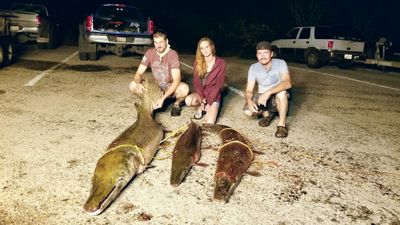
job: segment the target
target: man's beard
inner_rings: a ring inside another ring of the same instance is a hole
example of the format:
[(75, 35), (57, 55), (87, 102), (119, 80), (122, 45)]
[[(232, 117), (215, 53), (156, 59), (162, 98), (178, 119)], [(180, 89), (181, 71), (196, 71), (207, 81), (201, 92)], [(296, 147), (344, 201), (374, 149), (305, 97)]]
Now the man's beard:
[(155, 49), (158, 51), (156, 52), (160, 53), (164, 53), (164, 52), (166, 49), (166, 47), (160, 47)]

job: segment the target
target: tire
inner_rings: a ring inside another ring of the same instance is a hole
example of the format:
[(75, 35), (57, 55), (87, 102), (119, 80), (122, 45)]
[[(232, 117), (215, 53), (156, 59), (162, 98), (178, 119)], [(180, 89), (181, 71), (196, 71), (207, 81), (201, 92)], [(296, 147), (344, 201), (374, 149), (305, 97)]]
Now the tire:
[(6, 54), (7, 54), (5, 49), (5, 45), (4, 44), (0, 44), (0, 68), (4, 67), (7, 63), (7, 58)]
[(280, 51), (278, 47), (276, 46), (272, 46), (273, 56), (273, 58), (280, 58)]
[(16, 58), (15, 44), (13, 39), (11, 37), (10, 40), (9, 40), (7, 48), (5, 49), (6, 51), (7, 60), (8, 62), (6, 63), (10, 64), (14, 62)]
[(54, 49), (56, 46), (56, 34), (55, 29), (53, 24), (48, 22), (49, 21), (45, 21), (42, 29), (39, 33), (40, 36), (48, 37), (49, 38), (49, 42), (45, 43), (38, 43), (38, 47), (41, 49)]
[(79, 52), (79, 59), (82, 61), (87, 61), (88, 59), (88, 53), (85, 53)]
[(310, 50), (306, 55), (306, 62), (308, 66), (308, 67), (313, 68), (317, 68), (321, 67), (321, 58), (317, 50)]
[(91, 52), (87, 54), (89, 55), (88, 56), (90, 61), (96, 61), (97, 59), (97, 52)]

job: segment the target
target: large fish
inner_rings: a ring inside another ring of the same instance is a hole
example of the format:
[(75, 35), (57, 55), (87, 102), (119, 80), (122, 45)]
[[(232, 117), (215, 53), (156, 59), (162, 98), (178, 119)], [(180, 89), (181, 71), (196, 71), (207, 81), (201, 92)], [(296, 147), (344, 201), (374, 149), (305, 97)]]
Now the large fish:
[(134, 176), (143, 172), (148, 166), (158, 149), (160, 142), (163, 138), (164, 132), (161, 126), (153, 117), (153, 102), (162, 96), (162, 92), (152, 78), (146, 78), (144, 84), (144, 92), (141, 104), (135, 104), (137, 111), (137, 119), (135, 123), (128, 128), (111, 143), (105, 152), (98, 161), (92, 179), (92, 186), (89, 197), (83, 207), (85, 211), (93, 215), (97, 215), (104, 211), (107, 206), (117, 197)]
[(219, 155), (216, 169), (214, 177), (215, 184), (214, 187), (214, 199), (220, 201), (227, 202), (235, 189), (239, 183), (243, 175), (249, 167), (253, 159), (253, 153), (247, 141), (240, 133), (233, 129), (225, 126), (221, 126), (219, 134), (223, 143), (223, 144), (219, 149)]
[(188, 129), (180, 136), (174, 148), (172, 158), (171, 174), (170, 179), (170, 184), (174, 186), (178, 186), (183, 180), (193, 165), (199, 161), (201, 153), (200, 151), (201, 143), (201, 131), (199, 125), (198, 125), (192, 121), (189, 125)]

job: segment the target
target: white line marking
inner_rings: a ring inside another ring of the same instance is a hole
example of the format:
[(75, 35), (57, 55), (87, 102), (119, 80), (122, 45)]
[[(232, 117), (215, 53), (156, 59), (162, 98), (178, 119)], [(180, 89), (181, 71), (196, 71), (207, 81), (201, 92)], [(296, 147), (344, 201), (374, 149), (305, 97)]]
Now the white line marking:
[[(240, 90), (230, 86), (226, 85), (224, 85), (228, 87), (228, 89), (232, 91), (242, 97), (244, 97), (244, 95), (243, 91)], [(194, 69), (193, 66), (191, 66), (183, 62), (181, 62), (181, 64), (193, 70)]]
[(327, 76), (333, 77), (341, 79), (349, 80), (353, 81), (370, 85), (379, 87), (393, 90), (398, 91), (400, 91), (400, 89), (387, 86), (377, 84), (369, 82), (356, 79), (340, 76), (332, 74), (321, 72), (311, 70), (307, 69), (290, 66), (288, 67), (291, 68), (301, 70), (318, 74), (322, 75)]
[(42, 78), (49, 73), (53, 71), (58, 67), (64, 63), (65, 63), (78, 54), (78, 51), (77, 51), (73, 53), (73, 54), (66, 58), (61, 62), (51, 67), (51, 68), (44, 71), (37, 75), (31, 80), (27, 83), (26, 82), (25, 86), (33, 86)]

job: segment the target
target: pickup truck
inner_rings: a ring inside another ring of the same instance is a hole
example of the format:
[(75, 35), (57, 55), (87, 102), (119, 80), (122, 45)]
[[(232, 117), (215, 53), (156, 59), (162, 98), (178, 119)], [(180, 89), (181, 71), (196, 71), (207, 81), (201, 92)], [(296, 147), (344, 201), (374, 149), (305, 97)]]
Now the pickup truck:
[(12, 63), (15, 58), (14, 49), (14, 39), (13, 35), (9, 32), (9, 26), (8, 19), (6, 18), (0, 18), (0, 68), (1, 68), (11, 63)]
[(337, 63), (340, 68), (347, 68), (351, 66), (355, 60), (365, 58), (364, 53), (364, 42), (358, 31), (351, 27), (343, 26), (308, 26), (304, 27), (296, 27), (290, 30), (284, 38), (277, 40), (271, 42), (275, 57), (280, 57), (304, 60), (310, 68), (317, 68), (331, 61)]
[(154, 22), (149, 18), (145, 20), (139, 8), (124, 4), (102, 4), (95, 10), (84, 18), (82, 22), (79, 25), (79, 56), (80, 60), (97, 60), (99, 51), (110, 52), (120, 56), (128, 52), (143, 52), (152, 46), (152, 38), (151, 36), (154, 30)]
[(16, 38), (19, 43), (25, 43), (30, 41), (37, 42), (39, 48), (55, 48), (56, 44), (56, 36), (59, 26), (58, 24), (54, 22), (54, 18), (50, 16), (48, 8), (46, 6), (42, 5), (27, 3), (13, 3), (10, 10), (0, 10), (0, 17), (9, 19), (9, 27), (10, 31)]

